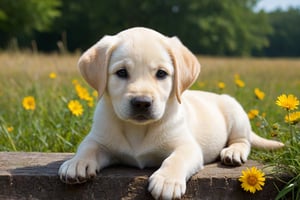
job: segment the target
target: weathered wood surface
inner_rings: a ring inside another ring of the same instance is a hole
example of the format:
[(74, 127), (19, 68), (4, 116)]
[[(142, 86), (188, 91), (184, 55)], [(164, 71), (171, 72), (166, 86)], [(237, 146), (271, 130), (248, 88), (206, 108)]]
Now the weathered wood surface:
[[(146, 169), (142, 170), (123, 166), (114, 167), (110, 167), (101, 171), (98, 176), (91, 181), (80, 185), (67, 185), (61, 182), (57, 174), (58, 169), (62, 162), (74, 154), (62, 153), (14, 153), (0, 152), (0, 199), (16, 199), (20, 200), (27, 199), (81, 199), (121, 199), (125, 200), (130, 199), (152, 199), (150, 194), (147, 191), (148, 178), (155, 169)], [(243, 169), (255, 166), (262, 169), (262, 165), (254, 161), (249, 161), (241, 167), (226, 167), (218, 163), (209, 164), (202, 170), (191, 178), (188, 183), (186, 195), (183, 199), (211, 199), (215, 200), (220, 199), (224, 200), (229, 199), (274, 199), (277, 193), (274, 183), (281, 187), (282, 183), (272, 178), (268, 178), (265, 186), (263, 190), (254, 194), (244, 192), (241, 188), (238, 179)]]

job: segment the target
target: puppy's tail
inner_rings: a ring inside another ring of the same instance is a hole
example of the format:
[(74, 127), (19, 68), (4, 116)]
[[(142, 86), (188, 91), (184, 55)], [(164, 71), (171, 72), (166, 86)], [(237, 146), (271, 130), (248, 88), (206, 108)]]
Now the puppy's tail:
[(268, 150), (273, 150), (278, 149), (284, 147), (284, 144), (280, 142), (263, 138), (259, 136), (253, 132), (252, 132), (250, 136), (251, 145), (256, 148)]

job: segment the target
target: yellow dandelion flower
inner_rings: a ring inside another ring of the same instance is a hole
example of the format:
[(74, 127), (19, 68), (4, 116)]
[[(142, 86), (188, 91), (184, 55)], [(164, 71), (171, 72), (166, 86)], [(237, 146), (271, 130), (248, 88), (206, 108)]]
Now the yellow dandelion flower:
[(253, 109), (248, 112), (248, 117), (249, 119), (253, 119), (258, 116), (259, 112), (257, 109)]
[(255, 167), (250, 168), (252, 169), (243, 170), (242, 173), (242, 174), (238, 180), (241, 182), (241, 187), (246, 191), (250, 191), (248, 192), (254, 193), (257, 191), (263, 190), (262, 189), (262, 185), (263, 187), (265, 183), (265, 176), (263, 172)]
[(76, 116), (80, 116), (83, 114), (83, 110), (84, 111), (82, 106), (79, 101), (75, 100), (71, 100), (68, 104), (68, 107), (72, 114)]
[(51, 79), (55, 79), (57, 77), (56, 73), (52, 72), (49, 74), (49, 78)]
[(75, 82), (74, 86), (77, 93), (78, 93), (79, 91), (80, 93), (83, 88), (80, 84), (76, 83)]
[(78, 84), (75, 86), (75, 89), (78, 96), (80, 99), (88, 101), (92, 98), (89, 93), (87, 89)]
[(265, 95), (266, 94), (259, 89), (260, 88), (255, 88), (254, 92), (257, 99), (262, 100), (264, 99)]
[(298, 112), (293, 112), (288, 114), (288, 115), (285, 116), (285, 122), (288, 123), (293, 124), (297, 124), (300, 120), (300, 111), (296, 111)]
[(226, 85), (224, 82), (218, 82), (217, 87), (218, 85), (218, 88), (222, 90), (223, 89), (227, 86)]
[(295, 96), (291, 94), (288, 95), (284, 94), (283, 94), (278, 97), (277, 98), (276, 105), (277, 105), (287, 110), (292, 110), (297, 109), (299, 104), (299, 100)]
[(35, 110), (36, 105), (35, 104), (35, 98), (32, 96), (28, 96), (24, 98), (22, 102), (22, 104), (25, 110)]
[(89, 107), (93, 107), (94, 105), (94, 99), (92, 98), (91, 97), (89, 101), (88, 99), (88, 105)]
[(240, 89), (241, 88), (245, 87), (245, 83), (241, 80), (240, 79), (236, 79), (235, 81), (236, 87), (237, 85)]
[(6, 128), (9, 133), (13, 131), (15, 129), (11, 126), (10, 126)]

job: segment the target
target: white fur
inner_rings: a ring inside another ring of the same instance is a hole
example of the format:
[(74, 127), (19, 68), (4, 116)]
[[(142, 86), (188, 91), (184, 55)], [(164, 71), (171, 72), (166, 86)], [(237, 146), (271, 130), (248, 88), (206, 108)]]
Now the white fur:
[[(122, 163), (141, 168), (155, 166), (160, 168), (149, 178), (149, 190), (155, 199), (161, 198), (166, 199), (179, 198), (186, 192), (186, 181), (206, 163), (215, 161), (219, 156), (224, 164), (233, 165), (240, 165), (246, 161), (250, 152), (251, 142), (260, 148), (265, 146), (269, 149), (283, 147), (282, 143), (263, 139), (253, 133), (247, 116), (240, 104), (232, 97), (205, 92), (186, 90), (196, 79), (200, 70), (200, 65), (194, 55), (175, 38), (169, 38), (149, 29), (143, 28), (133, 28), (124, 31), (114, 36), (106, 36), (81, 56), (79, 63), (80, 71), (89, 84), (99, 92), (100, 98), (96, 108), (92, 128), (90, 132), (80, 145), (76, 154), (72, 159), (65, 162), (59, 169), (61, 180), (67, 183), (80, 183), (96, 175), (96, 172), (107, 166), (116, 163)], [(138, 113), (148, 119), (143, 119), (136, 118), (132, 109), (131, 100), (136, 97), (146, 97), (151, 99), (151, 106), (146, 114)], [(120, 78), (116, 74), (119, 69), (126, 69), (128, 73), (128, 78)], [(168, 75), (164, 78), (159, 80), (156, 76), (157, 70), (164, 70)]]

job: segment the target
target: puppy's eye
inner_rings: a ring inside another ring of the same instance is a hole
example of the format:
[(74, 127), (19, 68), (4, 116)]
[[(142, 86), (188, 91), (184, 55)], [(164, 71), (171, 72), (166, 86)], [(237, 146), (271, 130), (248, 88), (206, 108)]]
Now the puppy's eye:
[(116, 74), (119, 78), (126, 79), (127, 79), (129, 75), (128, 74), (127, 70), (125, 69), (121, 69), (117, 71)]
[(166, 78), (168, 75), (168, 73), (162, 70), (158, 70), (156, 73), (156, 77), (157, 79), (161, 79), (161, 80)]

